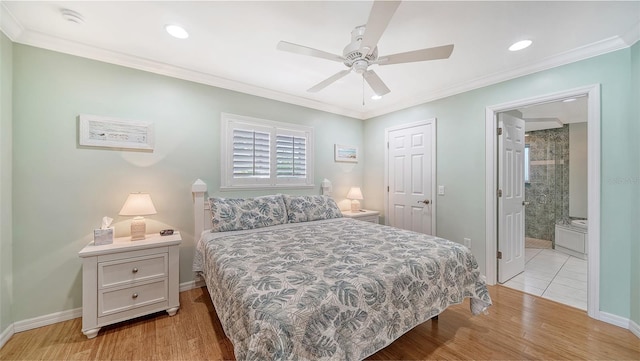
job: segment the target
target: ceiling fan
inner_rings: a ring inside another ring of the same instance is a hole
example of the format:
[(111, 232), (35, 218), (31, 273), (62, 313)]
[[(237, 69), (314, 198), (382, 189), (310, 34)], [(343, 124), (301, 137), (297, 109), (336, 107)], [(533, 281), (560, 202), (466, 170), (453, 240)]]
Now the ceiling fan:
[(382, 66), (387, 65), (449, 58), (454, 48), (453, 44), (382, 56), (378, 56), (377, 44), (401, 1), (386, 1), (376, 0), (373, 5), (366, 25), (357, 26), (351, 33), (351, 42), (344, 48), (342, 56), (316, 49), (284, 41), (280, 41), (277, 46), (278, 50), (287, 51), (303, 55), (312, 56), (343, 63), (349, 68), (339, 72), (308, 89), (307, 92), (318, 92), (353, 71), (363, 76), (376, 95), (381, 96), (387, 94), (390, 90), (376, 73), (368, 67), (375, 64)]

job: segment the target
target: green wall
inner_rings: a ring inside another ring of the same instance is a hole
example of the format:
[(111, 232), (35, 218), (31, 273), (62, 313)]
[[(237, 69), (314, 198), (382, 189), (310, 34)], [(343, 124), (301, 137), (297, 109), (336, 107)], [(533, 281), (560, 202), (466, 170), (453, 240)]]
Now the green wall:
[(638, 173), (637, 138), (636, 125), (638, 121), (638, 110), (631, 111), (630, 94), (631, 49), (622, 50), (434, 101), (365, 121), (364, 135), (365, 177), (367, 181), (364, 191), (367, 195), (368, 207), (382, 210), (384, 206), (384, 163), (379, 160), (384, 158), (384, 129), (391, 126), (437, 117), (437, 184), (446, 186), (446, 195), (437, 197), (437, 232), (439, 236), (462, 243), (464, 237), (472, 238), (472, 249), (482, 270), (486, 270), (485, 253), (485, 107), (502, 103), (589, 85), (601, 83), (602, 146), (601, 161), (602, 196), (601, 203), (601, 250), (600, 309), (626, 318), (630, 317), (630, 294), (631, 264), (640, 262), (637, 256), (629, 257), (632, 239), (637, 242), (636, 216), (638, 209), (638, 201), (628, 196), (636, 192), (637, 184), (617, 181), (621, 179), (631, 179)]
[(12, 310), (12, 211), (12, 161), (11, 157), (12, 151), (12, 76), (13, 69), (12, 64), (12, 42), (0, 31), (0, 334), (4, 331), (13, 323)]
[[(13, 266), (14, 288), (14, 319), (20, 320), (81, 307), (81, 262), (76, 253), (92, 239), (92, 230), (99, 226), (103, 215), (115, 218), (116, 235), (128, 235), (130, 218), (117, 215), (130, 191), (148, 191), (159, 214), (147, 217), (147, 230), (154, 231), (171, 227), (181, 231), (183, 238), (180, 260), (180, 283), (193, 280), (191, 268), (194, 245), (191, 183), (201, 177), (209, 186), (209, 195), (233, 196), (239, 193), (218, 192), (220, 181), (220, 113), (225, 112), (284, 122), (313, 126), (315, 130), (315, 188), (302, 191), (277, 190), (298, 193), (319, 193), (321, 179), (327, 178), (333, 181), (335, 198), (346, 195), (349, 185), (362, 183), (363, 162), (346, 166), (333, 161), (333, 143), (342, 143), (363, 147), (361, 120), (346, 117), (173, 78), (22, 45), (14, 44), (13, 173), (14, 210), (13, 214), (14, 250)], [(155, 125), (155, 148), (153, 153), (79, 147), (77, 143), (77, 115), (83, 113), (128, 119), (153, 121)], [(267, 192), (243, 192), (248, 195), (271, 193)]]
[[(636, 206), (636, 213), (630, 217), (636, 221), (632, 223), (633, 228), (631, 234), (635, 236), (631, 239), (632, 245), (632, 249), (630, 253), (632, 269), (631, 276), (631, 320), (636, 323), (636, 327), (640, 327), (640, 224), (638, 221), (640, 218), (640, 210)], [(633, 112), (635, 119), (635, 135), (636, 139), (640, 139), (640, 42), (637, 42), (631, 49), (632, 65), (631, 88), (632, 99), (631, 103), (635, 105)], [(635, 204), (640, 204), (640, 171), (637, 170), (633, 188), (635, 192)], [(636, 156), (636, 163), (640, 170), (640, 142), (636, 141), (635, 144), (636, 148), (633, 152)]]
[[(383, 210), (384, 128), (437, 116), (437, 184), (446, 186), (446, 195), (437, 198), (437, 235), (459, 242), (470, 236), (480, 265), (484, 271), (485, 217), (484, 111), (486, 106), (597, 83), (601, 83), (602, 100), (601, 310), (640, 322), (640, 248), (638, 238), (640, 153), (635, 141), (640, 135), (638, 96), (640, 65), (640, 45), (406, 109), (363, 122), (359, 120), (199, 84), (40, 49), (11, 43), (2, 35), (2, 77), (0, 137), (2, 149), (0, 197), (13, 198), (14, 210), (0, 214), (0, 244), (2, 253), (1, 330), (11, 322), (81, 307), (81, 265), (76, 253), (91, 240), (91, 233), (105, 214), (116, 219), (116, 235), (128, 234), (129, 218), (116, 215), (130, 191), (149, 191), (159, 213), (148, 218), (149, 231), (172, 227), (182, 231), (180, 282), (192, 281), (191, 264), (194, 237), (190, 185), (198, 177), (210, 185), (210, 194), (237, 195), (241, 193), (219, 192), (219, 148), (220, 112), (225, 112), (314, 126), (316, 132), (315, 189), (293, 193), (318, 193), (320, 181), (325, 177), (333, 181), (335, 198), (341, 199), (351, 185), (362, 184), (367, 208)], [(77, 142), (77, 115), (83, 113), (155, 122), (156, 146), (152, 153), (78, 147)], [(347, 165), (333, 162), (333, 143), (351, 144), (362, 148), (362, 162)], [(241, 195), (257, 195), (265, 192), (245, 192)], [(14, 85), (7, 95), (6, 82)], [(11, 310), (11, 298), (17, 301)]]

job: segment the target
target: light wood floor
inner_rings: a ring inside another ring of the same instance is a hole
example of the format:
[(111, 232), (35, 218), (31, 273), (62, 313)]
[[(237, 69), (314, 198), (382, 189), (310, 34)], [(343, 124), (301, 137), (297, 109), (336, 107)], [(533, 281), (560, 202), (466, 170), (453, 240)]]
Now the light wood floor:
[[(429, 321), (418, 326), (386, 348), (371, 356), (371, 360), (466, 359), (557, 359), (640, 360), (640, 340), (627, 330), (588, 318), (584, 311), (504, 287), (494, 286), (489, 289), (494, 302), (487, 315), (471, 316), (468, 302), (451, 307), (441, 314), (438, 321)], [(0, 360), (234, 360), (232, 344), (224, 335), (206, 289), (199, 288), (180, 293), (181, 310), (173, 317), (161, 313), (103, 328), (95, 339), (88, 340), (81, 332), (81, 318), (15, 334), (0, 351)]]

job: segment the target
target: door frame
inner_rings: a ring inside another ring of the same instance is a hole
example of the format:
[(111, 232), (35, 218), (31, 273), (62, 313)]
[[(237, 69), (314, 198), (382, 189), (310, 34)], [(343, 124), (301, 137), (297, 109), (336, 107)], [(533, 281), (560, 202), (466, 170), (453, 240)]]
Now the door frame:
[(431, 199), (432, 207), (431, 221), (432, 227), (432, 235), (437, 235), (436, 226), (436, 200), (437, 196), (436, 191), (436, 158), (437, 160), (436, 149), (437, 118), (434, 117), (429, 119), (385, 128), (385, 144), (384, 171), (384, 189), (385, 195), (384, 199), (385, 225), (389, 225), (389, 190), (389, 165), (388, 161), (389, 153), (389, 133), (393, 131), (400, 130), (425, 125), (432, 125), (433, 129), (431, 139), (428, 140), (431, 142), (431, 155), (432, 159), (431, 176), (431, 181), (432, 185), (431, 189), (432, 195)]
[(486, 161), (486, 188), (485, 192), (486, 202), (486, 272), (487, 282), (493, 286), (497, 281), (497, 181), (497, 113), (515, 109), (525, 106), (556, 101), (573, 97), (588, 96), (587, 135), (588, 148), (587, 153), (588, 175), (587, 173), (588, 195), (589, 240), (588, 245), (588, 291), (587, 312), (590, 317), (597, 319), (602, 319), (602, 315), (599, 309), (600, 277), (600, 251), (601, 163), (601, 122), (600, 83), (582, 87), (539, 96), (532, 97), (486, 107), (485, 118), (486, 148), (485, 153)]

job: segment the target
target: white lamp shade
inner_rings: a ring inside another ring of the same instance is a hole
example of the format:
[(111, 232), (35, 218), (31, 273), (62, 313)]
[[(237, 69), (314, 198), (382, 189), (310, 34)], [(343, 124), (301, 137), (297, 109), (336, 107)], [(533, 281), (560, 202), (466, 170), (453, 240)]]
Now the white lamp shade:
[(150, 196), (148, 193), (131, 193), (128, 197), (118, 215), (129, 216), (141, 216), (155, 214), (157, 213)]
[(349, 191), (346, 197), (347, 199), (358, 200), (362, 200), (363, 198), (363, 196), (360, 188), (358, 187), (352, 187)]

